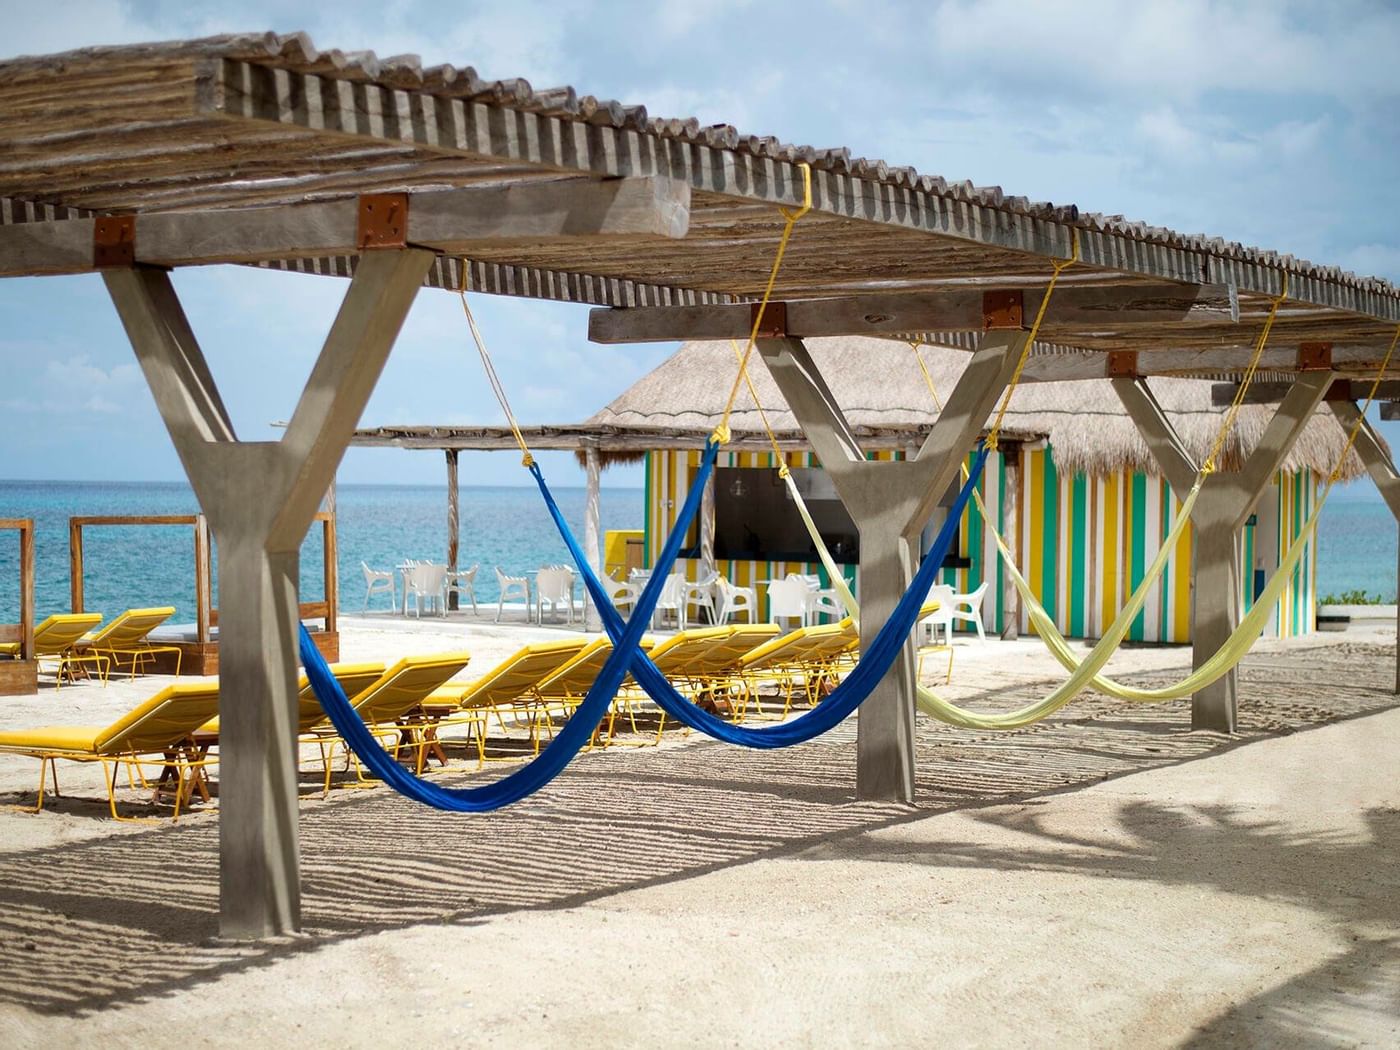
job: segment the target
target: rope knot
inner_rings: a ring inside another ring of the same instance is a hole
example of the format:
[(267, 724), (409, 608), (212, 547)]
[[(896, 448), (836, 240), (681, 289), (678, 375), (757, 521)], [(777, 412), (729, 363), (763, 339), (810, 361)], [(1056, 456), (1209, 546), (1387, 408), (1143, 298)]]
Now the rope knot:
[(526, 451), (522, 456), (522, 466), (528, 469), (532, 468), (535, 464), (534, 458), (530, 452)]
[(712, 441), (717, 445), (726, 445), (731, 439), (731, 431), (727, 423), (722, 423), (712, 432)]

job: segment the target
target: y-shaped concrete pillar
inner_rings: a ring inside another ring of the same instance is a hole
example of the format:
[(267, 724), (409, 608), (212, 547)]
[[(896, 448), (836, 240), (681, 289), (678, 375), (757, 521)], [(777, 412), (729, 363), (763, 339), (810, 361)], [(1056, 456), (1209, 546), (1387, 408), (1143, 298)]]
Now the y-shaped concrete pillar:
[[(1360, 421), (1354, 447), (1395, 519), (1400, 525), (1400, 477), (1390, 456), (1369, 422), (1355, 403), (1350, 401), (1333, 401), (1328, 403), (1335, 417), (1347, 432)], [(1396, 653), (1396, 679), (1395, 692), (1400, 695), (1400, 641)], [(1400, 610), (1397, 614), (1397, 634), (1400, 638)], [(1397, 586), (1400, 587), (1400, 561), (1397, 565)]]
[[(759, 340), (758, 349), (860, 532), (860, 580), (862, 649), (867, 648), (912, 580), (920, 533), (945, 490), (958, 476), (959, 467), (1007, 385), (1028, 338), (1021, 330), (990, 332), (950, 396), (914, 461), (869, 462), (804, 344), (796, 338)], [(912, 802), (914, 794), (915, 647), (912, 638), (860, 710), (858, 728), (857, 798)]]
[(220, 626), (220, 930), (230, 939), (256, 939), (295, 932), (300, 927), (299, 862), (296, 761), (296, 674), (298, 663), (298, 561), (300, 546), (375, 385), (402, 324), (433, 259), (431, 252), (410, 249), (365, 252), (283, 438), (277, 442), (239, 442), (211, 373), (165, 272), (140, 268), (105, 271), (104, 278), (189, 479), (218, 543)]
[[(1241, 569), (1238, 548), (1239, 532), (1267, 484), (1274, 477), (1333, 380), (1330, 372), (1320, 371), (1301, 374), (1279, 406), (1259, 444), (1238, 472), (1215, 471), (1205, 482), (1193, 513), (1195, 544), (1192, 572), (1193, 604), (1192, 628), (1193, 666), (1198, 668), (1226, 642), (1240, 622)], [(1114, 389), (1143, 436), (1172, 488), (1182, 498), (1194, 482), (1198, 469), (1143, 379), (1112, 379)], [(1192, 728), (1234, 733), (1237, 719), (1237, 674), (1234, 669), (1192, 696)]]

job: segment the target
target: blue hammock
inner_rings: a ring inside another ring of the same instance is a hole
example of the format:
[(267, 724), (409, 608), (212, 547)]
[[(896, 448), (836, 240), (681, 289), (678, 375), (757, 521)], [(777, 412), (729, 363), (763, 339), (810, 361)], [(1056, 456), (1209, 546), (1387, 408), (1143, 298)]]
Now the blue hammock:
[[(443, 788), (416, 776), (385, 751), (349, 702), (303, 624), (300, 628), (300, 654), (311, 686), (340, 736), (375, 775), (409, 798), (440, 809), (461, 812), (483, 812), (497, 809), (529, 796), (554, 778), (589, 740), (624, 679), (664, 587), (666, 572), (655, 573), (641, 594), (633, 615), (614, 640), (614, 649), (576, 712), (550, 743), (531, 763), (493, 783), (476, 788)], [(707, 445), (696, 479), (656, 564), (669, 569), (698, 510), (705, 484), (714, 466), (719, 446), (713, 441)]]
[[(665, 713), (691, 728), (728, 743), (755, 748), (779, 748), (811, 740), (843, 721), (866, 699), (896, 658), (918, 618), (918, 614), (946, 556), (968, 502), (982, 471), (989, 450), (979, 445), (967, 477), (929, 551), (924, 556), (912, 582), (855, 667), (819, 705), (796, 719), (760, 729), (737, 726), (703, 709), (681, 694), (643, 651), (633, 656), (630, 670), (637, 681)], [(615, 646), (627, 644), (624, 622), (589, 563), (553, 498), (536, 463), (530, 467), (558, 529), (579, 568), (588, 591)], [(692, 496), (705, 482), (698, 476), (691, 489)], [(659, 574), (655, 569), (647, 584), (650, 589)], [(626, 626), (637, 623), (638, 614), (635, 610)]]

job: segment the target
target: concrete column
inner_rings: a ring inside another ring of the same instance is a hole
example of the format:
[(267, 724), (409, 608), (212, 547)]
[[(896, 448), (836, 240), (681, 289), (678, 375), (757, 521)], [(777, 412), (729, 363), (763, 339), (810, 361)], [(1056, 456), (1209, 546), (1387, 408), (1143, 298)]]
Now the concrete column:
[[(598, 449), (590, 445), (584, 448), (586, 481), (584, 548), (590, 567), (600, 579), (603, 574), (602, 537), (600, 527), (600, 484), (601, 464)], [(585, 630), (595, 632), (602, 630), (602, 621), (598, 610), (589, 599), (585, 590)]]
[[(1259, 443), (1238, 471), (1217, 470), (1204, 483), (1194, 511), (1193, 612), (1192, 618), (1193, 668), (1199, 668), (1213, 656), (1240, 624), (1241, 567), (1237, 547), (1239, 531), (1266, 486), (1276, 474), (1333, 380), (1330, 371), (1300, 373), (1279, 407)], [(1182, 497), (1194, 482), (1197, 469), (1172, 426), (1143, 379), (1113, 379), (1114, 390), (1139, 429), (1172, 488)], [(1234, 733), (1237, 722), (1237, 671), (1233, 670), (1192, 696), (1192, 728)]]
[[(450, 573), (458, 570), (460, 532), (459, 515), (458, 461), (459, 455), (458, 449), (445, 449), (447, 475), (447, 568)], [(447, 599), (449, 612), (459, 609), (459, 594), (454, 590), (449, 592)]]
[[(1354, 447), (1396, 521), (1400, 526), (1400, 476), (1388, 451), (1369, 421), (1364, 419), (1360, 408), (1352, 401), (1332, 401), (1327, 403), (1338, 421), (1348, 432), (1359, 423)], [(1400, 608), (1397, 612), (1396, 680), (1395, 692), (1400, 695)], [(1400, 560), (1397, 564), (1397, 605), (1400, 606)]]
[[(1023, 452), (1020, 443), (1003, 445), (1005, 480), (1005, 496), (1002, 508), (1003, 524), (1003, 536), (1013, 551), (1019, 551), (1021, 465)], [(1002, 627), (1000, 637), (1004, 640), (1015, 640), (1019, 638), (1019, 623), (1021, 612), (1020, 595), (1009, 573), (1005, 573), (1003, 581), (1002, 606), (1003, 612)]]
[[(911, 461), (869, 462), (804, 344), (796, 339), (758, 340), (759, 352), (837, 489), (861, 536), (860, 582), (862, 647), (865, 651), (910, 583), (918, 550), (919, 533), (945, 490), (958, 475), (960, 466), (1010, 379), (1028, 336), (1022, 331), (989, 332), (954, 389), (917, 456)], [(915, 643), (911, 633), (902, 653), (860, 709), (857, 750), (857, 798), (912, 802), (914, 793)]]
[(280, 442), (240, 442), (167, 274), (143, 268), (106, 270), (103, 278), (220, 550), (220, 932), (229, 939), (252, 940), (296, 932), (300, 924), (295, 718), (298, 653), (298, 553), (408, 311), (434, 258), (430, 252), (411, 249), (366, 252)]

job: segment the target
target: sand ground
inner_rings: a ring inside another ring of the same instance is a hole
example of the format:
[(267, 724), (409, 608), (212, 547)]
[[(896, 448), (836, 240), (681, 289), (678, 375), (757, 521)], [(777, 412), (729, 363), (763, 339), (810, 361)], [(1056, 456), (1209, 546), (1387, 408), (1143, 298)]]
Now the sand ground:
[[(162, 1041), (216, 1047), (258, 1040), (277, 1045), (740, 1045), (1052, 1045), (1391, 1046), (1400, 1044), (1400, 717), (1394, 694), (1394, 628), (1381, 627), (1287, 642), (1262, 642), (1243, 666), (1241, 734), (1190, 733), (1185, 703), (1143, 707), (1090, 697), (1033, 729), (1000, 735), (959, 731), (920, 720), (918, 805), (853, 803), (854, 722), (798, 749), (758, 754), (677, 735), (662, 747), (586, 753), (543, 794), (501, 813), (470, 818), (424, 811), (382, 789), (309, 794), (301, 809), (306, 936), (277, 946), (230, 946), (216, 940), (218, 824), (213, 812), (159, 825), (114, 826), (95, 776), (63, 770), (66, 796), (40, 815), (0, 809), (0, 1046)], [(527, 638), (520, 628), (349, 618), (344, 624), (346, 659), (388, 659), (407, 651), (469, 647), (478, 673)], [(1039, 696), (1060, 674), (1035, 641), (959, 645), (950, 696), (990, 710)], [(0, 700), (0, 727), (106, 722), (160, 683), (149, 680)], [(1168, 683), (1188, 665), (1186, 650), (1137, 647), (1117, 656), (1114, 669), (1139, 684)], [(0, 802), (32, 799), (34, 763), (0, 757)]]

